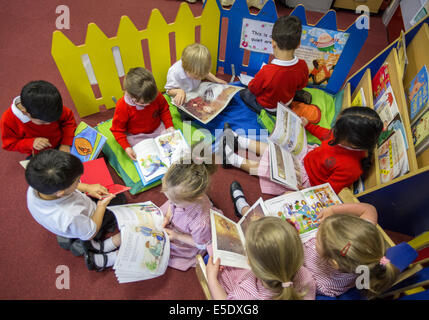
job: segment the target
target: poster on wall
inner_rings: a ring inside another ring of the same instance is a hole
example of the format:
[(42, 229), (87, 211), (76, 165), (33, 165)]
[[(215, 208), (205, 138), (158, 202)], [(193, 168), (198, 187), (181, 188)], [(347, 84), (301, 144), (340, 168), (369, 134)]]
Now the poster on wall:
[[(320, 86), (326, 86), (330, 78), (348, 39), (350, 34), (343, 32), (302, 25), (301, 45), (295, 50), (295, 56), (306, 61), (309, 71), (309, 84)], [(243, 19), (240, 43), (240, 48), (255, 52), (273, 54), (271, 42), (271, 36), (273, 23), (248, 19)]]

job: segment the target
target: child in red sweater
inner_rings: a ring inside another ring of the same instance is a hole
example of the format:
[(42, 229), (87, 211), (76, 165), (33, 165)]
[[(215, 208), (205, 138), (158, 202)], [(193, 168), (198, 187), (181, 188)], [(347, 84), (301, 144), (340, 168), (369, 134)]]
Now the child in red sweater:
[(118, 100), (113, 118), (111, 130), (115, 138), (132, 160), (136, 160), (136, 155), (131, 147), (143, 139), (155, 137), (166, 131), (170, 132), (175, 130), (174, 129), (168, 103), (163, 96), (158, 90), (155, 81), (151, 72), (140, 67), (130, 69), (125, 78), (123, 83), (125, 92), (124, 97)]
[[(348, 187), (370, 168), (373, 151), (383, 127), (383, 124), (378, 114), (373, 109), (366, 107), (349, 107), (340, 113), (335, 124), (331, 130), (326, 129), (314, 124), (309, 123), (305, 118), (301, 117), (305, 129), (321, 140), (321, 145), (308, 146), (307, 154), (301, 159), (297, 159), (301, 168), (300, 187), (304, 188), (329, 182), (336, 193), (340, 192), (344, 187)], [(251, 174), (258, 174), (262, 192), (275, 195), (281, 194), (288, 190), (282, 185), (270, 181), (269, 149), (267, 144), (240, 136), (229, 128), (225, 128), (222, 140), (224, 160), (223, 164), (226, 168), (226, 162)], [(244, 158), (234, 152), (233, 140), (235, 145), (243, 149), (247, 149), (259, 155), (263, 154), (259, 162)]]
[(56, 148), (62, 151), (70, 152), (75, 130), (77, 126), (72, 111), (63, 105), (61, 95), (55, 86), (48, 82), (40, 80), (27, 83), (22, 89), (20, 95), (14, 99), (11, 107), (4, 112), (0, 121), (2, 144), (2, 148), (9, 151), (17, 151), (30, 156), (39, 152), (45, 149)]
[[(294, 53), (300, 44), (302, 29), (301, 21), (298, 17), (292, 16), (283, 16), (278, 19), (273, 26), (272, 35), (272, 44), (274, 59), (268, 64), (264, 65), (261, 69), (249, 83), (248, 88), (240, 91), (240, 95), (245, 103), (253, 110), (258, 113), (264, 109), (275, 116), (278, 102), (289, 105), (297, 92), (304, 88), (308, 82), (309, 71), (305, 61), (294, 56)], [(311, 97), (310, 100), (305, 103), (310, 103)]]

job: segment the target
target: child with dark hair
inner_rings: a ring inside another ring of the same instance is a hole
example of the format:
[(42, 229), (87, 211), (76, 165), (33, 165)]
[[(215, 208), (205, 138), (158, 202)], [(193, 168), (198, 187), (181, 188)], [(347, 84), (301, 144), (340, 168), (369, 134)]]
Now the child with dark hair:
[[(339, 115), (332, 129), (330, 130), (308, 122), (307, 118), (301, 117), (305, 129), (321, 140), (321, 145), (308, 145), (307, 155), (298, 160), (300, 176), (298, 180), (300, 188), (304, 188), (329, 182), (336, 194), (347, 187), (368, 171), (371, 165), (372, 155), (380, 134), (383, 128), (383, 124), (377, 112), (367, 107), (351, 107), (343, 110)], [(227, 127), (222, 141), (224, 158), (223, 163), (225, 167), (230, 164), (252, 174), (258, 174), (262, 193), (278, 195), (290, 190), (284, 186), (271, 181), (270, 176), (269, 148), (267, 143), (253, 140), (239, 135)], [(236, 147), (250, 150), (256, 154), (262, 155), (260, 161), (246, 159), (235, 153)], [(235, 186), (231, 192), (234, 202), (239, 199), (243, 199), (241, 189)], [(242, 209), (248, 205), (245, 201), (241, 200), (242, 205), (237, 209), (242, 215)]]
[(148, 70), (140, 67), (130, 69), (123, 81), (124, 92), (124, 96), (118, 100), (112, 122), (111, 131), (116, 140), (121, 146), (132, 160), (136, 160), (136, 156), (132, 147), (143, 139), (156, 137), (166, 131), (170, 132), (174, 131), (172, 119), (167, 101), (158, 90), (152, 73)]
[[(116, 221), (113, 213), (106, 207), (115, 196), (108, 193), (107, 189), (98, 184), (89, 185), (80, 182), (80, 177), (83, 173), (83, 164), (78, 158), (69, 153), (53, 149), (41, 152), (35, 155), (28, 164), (25, 172), (25, 176), (29, 186), (27, 193), (27, 206), (34, 219), (45, 228), (56, 235), (61, 247), (68, 249), (76, 256), (85, 254), (85, 259), (88, 269), (99, 271), (114, 264), (120, 242), (120, 234), (115, 235), (103, 241), (99, 241), (106, 231), (113, 231), (112, 227), (116, 226)], [(92, 197), (99, 199), (97, 203), (90, 198), (85, 193)]]
[[(275, 23), (272, 30), (272, 44), (274, 59), (268, 64), (264, 65), (261, 69), (249, 83), (248, 88), (240, 91), (240, 95), (245, 103), (253, 110), (258, 113), (264, 109), (271, 114), (275, 115), (278, 101), (289, 106), (298, 90), (305, 96), (301, 90), (307, 85), (309, 71), (305, 61), (297, 58), (294, 54), (295, 50), (299, 47), (301, 38), (302, 28), (301, 22), (299, 18), (295, 16), (282, 16)], [(311, 97), (309, 99), (305, 98), (303, 102), (310, 103)]]
[(77, 126), (72, 111), (63, 105), (61, 95), (55, 86), (48, 82), (40, 80), (27, 83), (22, 89), (20, 95), (14, 99), (12, 105), (2, 116), (0, 123), (2, 142), (3, 140), (2, 148), (9, 151), (16, 151), (29, 155), (36, 154), (42, 150), (50, 148), (57, 148), (63, 151), (69, 152), (73, 141), (75, 130)]

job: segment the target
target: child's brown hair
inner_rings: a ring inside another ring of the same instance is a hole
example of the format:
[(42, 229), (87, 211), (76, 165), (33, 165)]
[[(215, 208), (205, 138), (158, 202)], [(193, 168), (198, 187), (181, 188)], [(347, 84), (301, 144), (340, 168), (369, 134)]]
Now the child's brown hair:
[(209, 49), (205, 46), (198, 43), (193, 44), (189, 45), (183, 50), (181, 58), (182, 62), (182, 66), (185, 71), (201, 79), (205, 78), (209, 74), (211, 67), (211, 55)]
[(263, 281), (264, 285), (274, 293), (273, 299), (282, 300), (294, 300), (302, 298), (305, 292), (298, 292), (293, 285), (282, 286), (284, 284), (292, 282), (296, 274), (303, 264), (304, 256), (303, 246), (297, 231), (292, 225), (282, 219), (275, 217), (264, 217), (250, 223), (245, 233), (246, 243), (246, 251), (250, 267), (257, 278)]
[(382, 259), (385, 255), (388, 245), (384, 238), (375, 225), (368, 221), (355, 216), (344, 214), (336, 214), (326, 218), (320, 226), (318, 232), (318, 236), (322, 257), (337, 264), (339, 271), (347, 273), (355, 273), (358, 266), (363, 265), (368, 266), (370, 274), (369, 283), (369, 288), (366, 292), (367, 298), (373, 298), (382, 293), (392, 286), (398, 275), (398, 270), (393, 264), (389, 263), (385, 264), (381, 263)]
[(158, 94), (158, 91), (154, 77), (150, 71), (144, 68), (140, 67), (131, 68), (125, 77), (123, 83), (124, 90), (128, 92), (132, 97), (138, 100), (143, 100), (146, 104), (154, 101)]
[(217, 168), (216, 164), (208, 164), (204, 163), (198, 164), (191, 160), (190, 161), (183, 159), (172, 164), (172, 165), (162, 179), (162, 191), (164, 192), (170, 189), (174, 188), (175, 192), (175, 200), (180, 201), (192, 202), (198, 199), (199, 197), (207, 192), (210, 185), (210, 178), (212, 174), (216, 172)]
[(278, 18), (274, 24), (272, 31), (272, 39), (276, 42), (279, 49), (282, 50), (293, 50), (298, 48), (301, 39), (302, 29), (302, 25), (301, 21), (298, 17), (294, 16), (283, 16)]

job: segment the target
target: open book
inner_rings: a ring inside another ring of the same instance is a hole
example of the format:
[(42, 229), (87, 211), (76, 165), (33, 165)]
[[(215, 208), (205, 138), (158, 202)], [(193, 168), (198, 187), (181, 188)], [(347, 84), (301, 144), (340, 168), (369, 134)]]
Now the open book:
[(306, 133), (301, 120), (292, 110), (278, 102), (275, 128), (269, 138), (269, 151), (271, 168), (270, 177), (272, 181), (282, 184), (293, 190), (298, 190), (298, 185), (300, 182), (300, 175), (298, 178), (294, 169), (299, 167), (295, 165), (295, 161), (297, 161), (305, 155), (307, 151), (307, 142)]
[(320, 223), (317, 217), (318, 213), (325, 208), (336, 204), (340, 204), (341, 201), (333, 190), (329, 183), (326, 183), (321, 185), (315, 186), (298, 191), (279, 196), (268, 200), (264, 202), (266, 208), (270, 214), (279, 217), (283, 219), (287, 219), (294, 224), (297, 230), (299, 231), (302, 242), (305, 242), (314, 237), (317, 229)]
[(394, 130), (393, 134), (391, 134), (389, 138), (384, 141), (382, 145), (378, 149), (378, 160), (380, 169), (380, 173), (381, 183), (385, 183), (391, 180), (408, 172), (409, 170), (409, 166), (406, 148), (402, 132), (399, 130)]
[(181, 106), (176, 106), (191, 116), (204, 124), (208, 123), (218, 115), (228, 104), (234, 95), (243, 88), (238, 86), (221, 84), (210, 82), (201, 82), (200, 86), (195, 91), (187, 92), (186, 95), (186, 102)]
[(179, 129), (173, 132), (161, 135), (155, 138), (144, 139), (132, 147), (136, 154), (137, 161), (134, 162), (144, 186), (152, 183), (162, 178), (172, 163), (180, 159), (185, 153), (190, 152), (190, 148)]
[(83, 162), (91, 160), (96, 159), (101, 151), (107, 139), (106, 137), (90, 126), (84, 122), (80, 122), (75, 131), (75, 135), (71, 149), (70, 153), (76, 156)]
[(119, 283), (124, 283), (150, 279), (160, 276), (165, 273), (168, 264), (170, 253), (170, 245), (168, 235), (162, 230), (161, 226), (164, 218), (160, 209), (150, 201), (146, 202), (129, 204), (108, 207), (115, 215), (121, 234), (121, 245), (113, 268)]
[(219, 257), (222, 265), (235, 267), (239, 268), (250, 269), (247, 260), (245, 248), (245, 233), (249, 223), (262, 217), (268, 215), (268, 213), (261, 198), (245, 213), (238, 223), (213, 210), (210, 211), (211, 220), (213, 255), (213, 261), (216, 261)]

